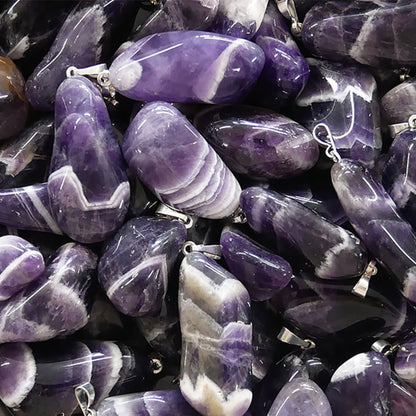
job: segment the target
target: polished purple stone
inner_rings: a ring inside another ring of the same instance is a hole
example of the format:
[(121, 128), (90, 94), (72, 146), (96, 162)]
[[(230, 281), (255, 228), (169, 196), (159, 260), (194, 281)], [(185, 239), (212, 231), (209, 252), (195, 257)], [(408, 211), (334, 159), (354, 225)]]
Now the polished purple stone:
[(185, 398), (194, 408), (204, 416), (220, 415), (235, 416), (242, 416), (248, 409), (252, 399), (252, 394), (249, 388), (250, 374), (252, 362), (252, 327), (250, 321), (250, 299), (247, 290), (235, 277), (212, 260), (200, 253), (190, 253), (182, 262), (180, 275), (179, 298), (179, 307), (182, 336), (182, 353), (180, 387)]
[(0, 343), (11, 342), (32, 342), (45, 340), (72, 333), (84, 326), (88, 320), (88, 314), (86, 302), (86, 296), (97, 261), (96, 256), (88, 248), (72, 243), (63, 246), (55, 253), (40, 279), (25, 288), (10, 299), (0, 304), (0, 314), (4, 317), (0, 330)]
[(22, 238), (15, 236), (10, 235), (0, 237), (0, 302), (8, 299), (29, 284), (29, 283), (38, 279), (45, 269), (43, 257), (39, 250), (30, 243)]
[(257, 187), (252, 187), (243, 191), (241, 197), (241, 206), (247, 217), (248, 224), (257, 232), (264, 236), (274, 240), (279, 253), (286, 252), (291, 248), (304, 255), (314, 266), (316, 275), (324, 279), (333, 279), (357, 276), (363, 272), (367, 264), (367, 256), (365, 250), (360, 241), (354, 234), (332, 223), (293, 199), (278, 193)]
[(260, 26), (264, 16), (268, 2), (267, 0), (219, 0), (218, 12), (211, 28), (211, 31), (239, 38), (251, 39), (256, 33)]
[(279, 179), (296, 176), (312, 168), (318, 160), (319, 153), (318, 146), (309, 132), (299, 124), (288, 118), (271, 111), (256, 107), (242, 106), (222, 106), (207, 109), (196, 115), (194, 122), (201, 133), (209, 142), (232, 171), (255, 178)]
[(233, 38), (229, 36), (197, 31), (175, 31), (151, 35), (136, 42), (114, 60), (110, 68), (110, 79), (113, 85), (118, 92), (134, 100), (149, 101), (162, 100), (172, 102), (228, 103), (237, 101), (244, 97), (257, 80), (264, 66), (264, 54), (260, 47), (246, 40)]
[(304, 15), (311, 7), (320, 2), (322, 2), (322, 0), (294, 0), (294, 2), (298, 15)]
[(99, 264), (98, 275), (100, 283), (105, 290), (109, 298), (120, 312), (132, 316), (156, 315), (161, 311), (168, 284), (168, 277), (183, 246), (186, 236), (185, 226), (180, 222), (161, 218), (141, 217), (131, 220), (122, 227), (107, 245)]
[(416, 388), (416, 335), (409, 335), (404, 342), (401, 342), (400, 347), (397, 352), (394, 363), (394, 369), (397, 374), (401, 379), (405, 381), (414, 388)]
[(56, 95), (55, 114), (55, 140), (48, 183), (48, 188), (53, 214), (61, 229), (74, 240), (85, 243), (99, 242), (111, 235), (121, 226), (128, 209), (130, 189), (120, 148), (113, 131), (111, 121), (101, 94), (91, 81), (83, 77), (70, 77), (61, 84)]
[(391, 404), (392, 416), (411, 416), (415, 413), (416, 409), (416, 391), (405, 383), (392, 372), (391, 383)]
[(388, 124), (402, 123), (407, 121), (410, 116), (416, 114), (416, 78), (412, 78), (405, 81), (393, 88), (384, 95), (381, 100), (381, 107), (383, 118)]
[(361, 165), (349, 160), (343, 160), (332, 167), (332, 180), (340, 201), (351, 223), (365, 245), (380, 262), (387, 267), (397, 279), (404, 296), (412, 302), (416, 302), (416, 235), (410, 224), (401, 217), (394, 202), (378, 180), (372, 176), (370, 172)]
[(287, 285), (292, 277), (292, 270), (289, 263), (281, 257), (274, 254), (259, 246), (242, 233), (235, 229), (227, 227), (223, 231), (221, 235), (221, 247), (222, 253), (231, 272), (242, 282), (249, 292), (251, 299), (261, 301), (269, 299), (280, 290)]
[(168, 103), (158, 102), (152, 102), (143, 107), (131, 123), (125, 135), (122, 145), (123, 154), (130, 168), (151, 191), (163, 202), (179, 210), (206, 218), (217, 219), (231, 216), (238, 207), (241, 188), (234, 176), (217, 154), (186, 118), (174, 107)]
[(341, 156), (355, 160), (372, 167), (381, 150), (382, 144), (380, 129), (380, 122), (379, 107), (377, 97), (376, 82), (370, 71), (363, 67), (352, 65), (347, 65), (313, 59), (308, 59), (310, 70), (310, 78), (305, 88), (296, 101), (297, 109), (297, 119), (311, 131), (320, 123), (325, 123), (331, 132), (337, 150)]
[(98, 409), (97, 416), (171, 416), (175, 415), (186, 416), (197, 416), (199, 415), (184, 399), (180, 391), (176, 390), (152, 391), (142, 393), (136, 393), (127, 395), (111, 397), (105, 400)]
[(386, 66), (391, 67), (412, 66), (416, 65), (416, 38), (413, 34), (414, 23), (416, 16), (416, 3), (412, 0), (342, 0), (321, 2), (312, 8), (306, 15), (302, 29), (302, 39), (307, 50), (321, 58), (342, 62), (354, 60), (359, 63), (378, 67)]
[(49, 51), (28, 79), (26, 85), (26, 93), (29, 101), (34, 109), (42, 111), (53, 111), (56, 92), (60, 84), (65, 78), (67, 68), (73, 66), (80, 68), (88, 67), (96, 64), (107, 58), (111, 49), (111, 39), (125, 26), (129, 26), (128, 20), (132, 17), (139, 6), (138, 2), (123, 0), (91, 0), (87, 1), (81, 1), (66, 19)]
[(331, 408), (325, 394), (315, 382), (305, 378), (295, 378), (294, 380), (286, 384), (276, 397), (268, 413), (268, 416), (294, 416), (298, 415), (319, 416), (332, 416)]
[(344, 363), (336, 370), (326, 391), (327, 396), (332, 409), (333, 416), (386, 416), (390, 415), (390, 375), (391, 373), (389, 360), (383, 355), (373, 352), (357, 354)]

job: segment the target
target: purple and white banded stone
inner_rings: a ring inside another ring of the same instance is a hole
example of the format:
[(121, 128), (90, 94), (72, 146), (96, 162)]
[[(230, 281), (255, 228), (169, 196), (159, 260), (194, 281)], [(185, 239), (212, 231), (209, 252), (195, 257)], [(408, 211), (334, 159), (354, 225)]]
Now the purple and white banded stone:
[(408, 383), (411, 387), (416, 388), (416, 336), (413, 334), (411, 334), (401, 343), (396, 355), (394, 363), (394, 369), (398, 376), (403, 380)]

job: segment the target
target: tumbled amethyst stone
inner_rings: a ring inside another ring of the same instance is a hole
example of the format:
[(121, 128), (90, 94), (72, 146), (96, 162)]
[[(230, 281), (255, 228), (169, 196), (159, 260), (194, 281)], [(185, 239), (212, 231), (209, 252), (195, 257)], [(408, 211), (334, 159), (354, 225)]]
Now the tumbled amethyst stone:
[(318, 2), (306, 15), (302, 29), (302, 39), (306, 49), (316, 56), (326, 59), (342, 62), (354, 60), (359, 63), (376, 67), (387, 67), (416, 66), (416, 38), (413, 32), (416, 15), (416, 3), (412, 0), (347, 0), (335, 1)]
[(296, 176), (312, 168), (318, 160), (319, 153), (318, 146), (309, 132), (299, 124), (288, 118), (271, 111), (256, 107), (244, 106), (220, 106), (207, 109), (196, 115), (194, 123), (201, 133), (213, 147), (232, 171), (255, 178), (280, 179)]
[(231, 272), (242, 282), (249, 292), (251, 299), (261, 301), (269, 299), (281, 289), (287, 285), (292, 277), (292, 270), (290, 264), (281, 257), (274, 254), (259, 246), (242, 233), (235, 229), (227, 227), (223, 231), (221, 235), (221, 251)]
[(182, 353), (180, 387), (185, 398), (194, 408), (204, 416), (220, 415), (241, 416), (247, 411), (252, 399), (252, 394), (249, 388), (250, 375), (252, 360), (252, 328), (250, 320), (250, 299), (247, 290), (235, 277), (212, 260), (200, 253), (190, 253), (182, 262), (180, 275), (179, 298), (179, 307), (182, 336)]
[(326, 123), (333, 137), (337, 151), (343, 157), (359, 161), (367, 166), (372, 167), (381, 150), (382, 144), (380, 129), (380, 120), (376, 81), (368, 69), (353, 65), (347, 65), (313, 59), (308, 59), (310, 70), (310, 78), (305, 88), (296, 101), (297, 107), (296, 111), (298, 120), (311, 131), (320, 123)]
[(405, 381), (414, 388), (416, 388), (416, 337), (414, 334), (410, 334), (401, 344), (397, 352), (396, 357), (394, 363), (394, 369), (397, 374), (401, 379)]
[(217, 219), (231, 216), (238, 207), (241, 188), (234, 176), (217, 154), (186, 118), (172, 105), (162, 102), (153, 102), (144, 106), (132, 121), (125, 135), (122, 145), (123, 154), (130, 168), (149, 189), (164, 203), (176, 209), (205, 218)]
[(101, 242), (116, 231), (122, 224), (128, 209), (130, 194), (130, 188), (120, 148), (114, 133), (104, 101), (98, 89), (85, 77), (70, 77), (62, 83), (57, 91), (55, 110), (55, 140), (48, 183), (48, 188), (53, 214), (61, 229), (74, 240), (85, 243)]
[(139, 316), (154, 315), (160, 312), (167, 289), (168, 283), (168, 277), (185, 241), (186, 235), (186, 230), (184, 225), (178, 221), (174, 221), (161, 218), (142, 217), (131, 220), (122, 227), (107, 245), (99, 264), (98, 275), (100, 283), (105, 290), (109, 298), (120, 312), (132, 316)]
[(264, 54), (260, 47), (246, 40), (233, 38), (229, 36), (197, 31), (175, 31), (151, 35), (136, 42), (114, 60), (110, 68), (110, 80), (117, 91), (123, 95), (134, 100), (149, 101), (161, 100), (172, 102), (228, 103), (237, 101), (244, 97), (257, 80), (264, 66)]
[(416, 408), (416, 391), (404, 382), (392, 372), (391, 383), (391, 408), (393, 416), (408, 416), (413, 415)]
[(8, 235), (0, 237), (0, 302), (8, 299), (26, 286), (31, 282), (39, 278), (45, 269), (43, 257), (39, 250), (26, 240), (17, 236)]

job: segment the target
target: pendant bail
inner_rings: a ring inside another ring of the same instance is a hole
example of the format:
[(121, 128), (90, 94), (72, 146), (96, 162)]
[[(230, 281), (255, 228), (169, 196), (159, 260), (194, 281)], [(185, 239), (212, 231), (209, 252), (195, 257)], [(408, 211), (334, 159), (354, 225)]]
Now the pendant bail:
[(376, 341), (371, 345), (371, 350), (382, 354), (386, 356), (390, 355), (397, 351), (400, 347), (400, 345), (399, 344), (395, 344), (393, 345), (386, 341), (386, 340), (381, 339)]
[(95, 399), (95, 392), (94, 388), (91, 383), (85, 383), (75, 388), (75, 396), (79, 406), (84, 416), (96, 416), (97, 412), (93, 409), (91, 409), (92, 404)]
[(369, 289), (369, 286), (371, 277), (377, 274), (378, 270), (376, 266), (376, 263), (373, 259), (367, 266), (366, 270), (364, 272), (355, 286), (353, 287), (352, 292), (353, 294), (363, 298), (365, 298)]
[(188, 241), (184, 243), (182, 251), (184, 255), (188, 255), (194, 252), (199, 252), (212, 259), (217, 260), (221, 259), (222, 256), (221, 247), (220, 245), (211, 245), (197, 244), (192, 241)]
[(299, 20), (294, 0), (276, 0), (278, 8), (281, 14), (287, 19), (291, 21), (291, 30), (293, 35), (297, 37), (301, 36), (302, 24)]
[(336, 163), (341, 162), (341, 157), (336, 147), (335, 143), (334, 138), (327, 124), (323, 123), (318, 123), (314, 128), (312, 132), (314, 138), (317, 143), (326, 148), (325, 153), (327, 157), (331, 159)]
[(415, 130), (416, 128), (416, 114), (413, 114), (409, 117), (407, 122), (398, 123), (389, 125), (388, 127), (390, 132), (390, 136), (394, 139), (398, 134), (406, 130)]
[(311, 340), (307, 339), (302, 339), (287, 328), (286, 327), (282, 327), (282, 328), (277, 336), (277, 339), (284, 343), (292, 345), (298, 346), (305, 350), (311, 349), (316, 347), (315, 343)]
[(164, 204), (160, 204), (156, 210), (154, 215), (168, 219), (172, 219), (177, 220), (183, 223), (184, 224), (186, 229), (191, 229), (194, 223), (194, 222), (191, 216), (189, 216), (168, 206)]
[(247, 222), (247, 219), (245, 214), (241, 207), (239, 207), (234, 213), (231, 217), (231, 222), (237, 224), (242, 224)]

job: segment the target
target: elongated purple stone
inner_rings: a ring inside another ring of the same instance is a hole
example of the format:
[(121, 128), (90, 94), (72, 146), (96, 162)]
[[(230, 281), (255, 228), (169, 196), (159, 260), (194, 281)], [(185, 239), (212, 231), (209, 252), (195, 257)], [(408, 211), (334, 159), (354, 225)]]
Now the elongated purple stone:
[(142, 217), (133, 219), (123, 226), (107, 245), (99, 264), (98, 274), (100, 283), (105, 290), (109, 298), (120, 312), (132, 316), (138, 316), (155, 315), (159, 313), (162, 307), (168, 284), (168, 277), (185, 241), (186, 235), (186, 230), (184, 225), (178, 221), (173, 221), (161, 218)]
[(342, 0), (321, 2), (314, 6), (306, 15), (302, 29), (302, 39), (307, 50), (319, 57), (330, 60), (343, 62), (354, 60), (359, 63), (376, 67), (387, 67), (416, 66), (416, 39), (413, 35), (413, 27), (416, 16), (416, 3), (412, 0), (400, 0), (396, 1), (384, 0)]
[(201, 133), (209, 142), (232, 171), (256, 178), (281, 179), (296, 176), (312, 168), (318, 160), (319, 152), (317, 144), (310, 133), (298, 123), (274, 112), (257, 107), (241, 106), (222, 106), (207, 109), (196, 115), (194, 123)]
[(349, 160), (344, 160), (333, 165), (331, 173), (333, 184), (342, 205), (351, 223), (363, 242), (376, 258), (389, 269), (397, 279), (404, 296), (412, 302), (416, 302), (416, 235), (410, 224), (401, 217), (394, 202), (378, 180), (367, 170), (361, 165)]
[(227, 227), (222, 231), (221, 238), (221, 247), (222, 253), (231, 272), (242, 282), (249, 292), (251, 299), (261, 301), (269, 299), (281, 289), (287, 285), (292, 277), (292, 270), (290, 264), (282, 258), (260, 247), (238, 230)]
[(98, 89), (85, 77), (74, 77), (66, 80), (61, 84), (56, 95), (55, 116), (55, 141), (51, 164), (51, 172), (48, 179), (48, 191), (54, 216), (61, 229), (74, 240), (85, 243), (90, 243), (102, 241), (117, 230), (122, 224), (128, 209), (130, 189), (120, 148), (113, 131), (111, 122), (103, 99)]
[(390, 415), (390, 375), (391, 373), (389, 360), (383, 355), (373, 352), (357, 354), (344, 363), (336, 370), (326, 391), (327, 396), (332, 409), (333, 416), (386, 416)]
[(206, 218), (217, 219), (232, 215), (238, 207), (241, 188), (234, 176), (217, 154), (186, 118), (174, 107), (168, 103), (154, 102), (148, 104), (141, 109), (130, 125), (125, 135), (122, 145), (123, 154), (130, 168), (151, 191), (163, 202), (179, 210)]
[(26, 286), (31, 282), (39, 278), (45, 269), (43, 257), (37, 248), (27, 241), (18, 236), (6, 236), (0, 237), (0, 302), (8, 299)]
[(117, 91), (123, 95), (134, 100), (149, 101), (161, 100), (170, 102), (221, 103), (235, 102), (244, 97), (257, 80), (264, 66), (264, 54), (260, 47), (246, 40), (233, 38), (229, 36), (197, 31), (175, 31), (151, 35), (140, 40), (131, 46), (114, 60), (110, 68), (110, 80)]
[(330, 405), (324, 393), (317, 384), (310, 380), (305, 378), (295, 378), (294, 380), (286, 384), (277, 396), (273, 403), (271, 408), (268, 413), (268, 416), (294, 416), (298, 414), (300, 415), (319, 416), (332, 416), (332, 413)]
[(411, 387), (416, 388), (416, 335), (409, 335), (401, 344), (397, 352), (394, 363), (394, 369), (398, 376), (403, 380), (408, 383)]
[(392, 416), (409, 416), (413, 415), (416, 409), (416, 391), (404, 382), (392, 372), (391, 383), (391, 404)]
[(191, 253), (182, 262), (180, 275), (179, 306), (181, 329), (183, 337), (180, 388), (186, 400), (199, 412), (205, 416), (219, 415), (242, 416), (247, 411), (252, 399), (252, 394), (249, 388), (250, 373), (252, 361), (252, 327), (250, 321), (250, 299), (247, 291), (241, 283), (232, 275), (213, 261), (200, 253)]
[(258, 187), (252, 187), (243, 191), (241, 197), (241, 206), (247, 217), (248, 223), (255, 231), (274, 240), (280, 252), (291, 247), (303, 254), (315, 267), (315, 274), (324, 279), (333, 279), (357, 276), (363, 272), (367, 264), (367, 256), (365, 250), (360, 241), (354, 234), (332, 223), (293, 199), (278, 193)]

